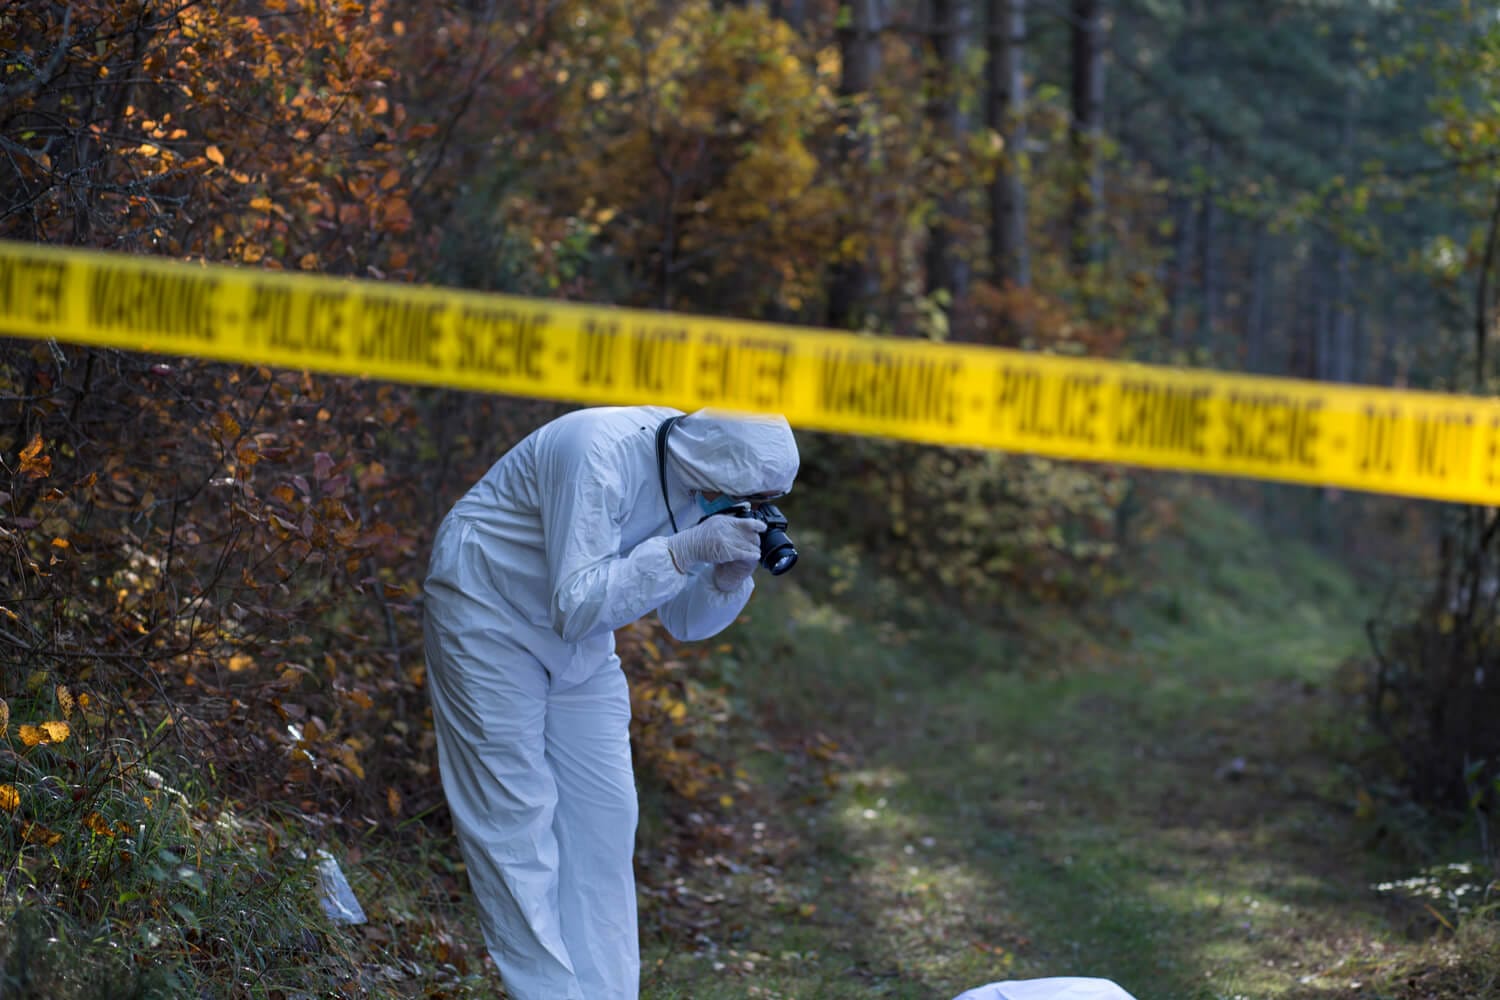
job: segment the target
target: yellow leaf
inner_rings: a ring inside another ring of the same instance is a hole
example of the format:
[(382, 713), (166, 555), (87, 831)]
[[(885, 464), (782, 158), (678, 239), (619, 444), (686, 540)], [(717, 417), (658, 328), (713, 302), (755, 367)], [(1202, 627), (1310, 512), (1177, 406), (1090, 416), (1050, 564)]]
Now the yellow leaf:
[(18, 736), (25, 747), (33, 747), (43, 743), (46, 739), (45, 735), (39, 727), (29, 724), (22, 724), (18, 730)]
[(65, 685), (57, 685), (55, 691), (57, 700), (61, 711), (65, 718), (71, 715), (75, 704), (73, 696)]
[(50, 743), (61, 743), (66, 741), (70, 734), (70, 727), (66, 722), (58, 720), (42, 722), (40, 726)]
[(722, 794), (719, 799), (719, 804), (724, 808), (729, 808), (733, 806), (734, 800), (732, 796), (728, 794)]
[(668, 709), (668, 713), (673, 722), (681, 722), (685, 718), (687, 710), (685, 703), (678, 701), (673, 701)]
[(272, 202), (270, 198), (263, 196), (252, 198), (249, 204), (250, 208), (258, 211), (269, 212), (272, 207)]
[(0, 809), (12, 812), (19, 807), (20, 801), (19, 791), (12, 785), (7, 784), (5, 785), (0, 785)]
[(81, 821), (95, 836), (114, 838), (115, 830), (96, 812), (90, 812)]
[(8, 704), (4, 699), (0, 699), (0, 738), (3, 738), (8, 733), (8, 729), (10, 713)]
[(210, 145), (205, 150), (205, 156), (214, 163), (221, 166), (225, 164), (225, 158), (222, 153), (216, 145)]
[(27, 843), (40, 844), (47, 846), (53, 846), (61, 841), (62, 836), (33, 821), (28, 821), (22, 825), (21, 832), (22, 837)]
[(365, 779), (365, 773), (354, 750), (346, 745), (339, 747), (338, 756), (345, 766), (361, 780)]
[(33, 479), (46, 477), (51, 471), (51, 457), (42, 454), (43, 442), (42, 436), (38, 432), (32, 440), (20, 453), (20, 471), (26, 476)]
[(386, 794), (388, 809), (393, 816), (400, 816), (402, 804), (402, 799), (398, 791), (392, 786), (388, 786)]

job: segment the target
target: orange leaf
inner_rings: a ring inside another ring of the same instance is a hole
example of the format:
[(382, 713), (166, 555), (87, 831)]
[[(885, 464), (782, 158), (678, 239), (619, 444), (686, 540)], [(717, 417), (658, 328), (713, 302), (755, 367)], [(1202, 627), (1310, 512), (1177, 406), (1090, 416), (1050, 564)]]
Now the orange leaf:
[(379, 182), (379, 187), (383, 190), (389, 190), (395, 187), (400, 183), (401, 177), (400, 171), (392, 167), (382, 176)]
[(383, 206), (383, 214), (387, 226), (394, 231), (403, 232), (410, 226), (413, 220), (413, 215), (409, 203), (404, 199), (398, 197), (387, 200)]
[(216, 145), (209, 145), (205, 150), (205, 156), (214, 163), (221, 166), (225, 165), (225, 157)]
[(19, 791), (12, 785), (7, 784), (5, 785), (0, 785), (0, 809), (11, 812), (15, 811), (19, 807), (20, 801)]
[(41, 436), (38, 432), (29, 444), (20, 452), (21, 472), (29, 478), (35, 479), (45, 477), (51, 473), (51, 458), (41, 454), (43, 447), (43, 441)]
[(392, 786), (388, 786), (386, 795), (388, 809), (393, 816), (399, 816), (401, 811), (402, 803), (402, 799), (398, 791)]
[(21, 832), (22, 837), (27, 843), (40, 844), (47, 846), (54, 846), (62, 840), (61, 835), (33, 821), (27, 821), (22, 825)]
[(115, 830), (96, 812), (90, 812), (81, 821), (95, 836), (114, 838)]
[(10, 713), (8, 704), (4, 699), (0, 699), (0, 737), (4, 737), (8, 731)]

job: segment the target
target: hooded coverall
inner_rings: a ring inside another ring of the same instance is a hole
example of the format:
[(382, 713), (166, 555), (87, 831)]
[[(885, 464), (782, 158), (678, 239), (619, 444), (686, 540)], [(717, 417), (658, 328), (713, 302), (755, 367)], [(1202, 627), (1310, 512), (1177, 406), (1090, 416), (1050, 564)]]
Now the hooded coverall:
[[(425, 585), (424, 642), (442, 782), (491, 954), (514, 1000), (635, 1000), (639, 987), (639, 948), (632, 860), (638, 809), (629, 746), (630, 693), (614, 649), (614, 631), (654, 609), (675, 639), (691, 641), (713, 636), (735, 620), (754, 589), (747, 564), (726, 591), (714, 564), (683, 565), (672, 542), (705, 530), (694, 494), (761, 495), (790, 491), (800, 460), (786, 420), (699, 412), (679, 420), (668, 436), (665, 469), (659, 469), (655, 436), (663, 421), (679, 412), (661, 407), (610, 407), (574, 411), (538, 429), (502, 457), (453, 507), (437, 531)], [(677, 524), (688, 527), (672, 538), (661, 473)]]

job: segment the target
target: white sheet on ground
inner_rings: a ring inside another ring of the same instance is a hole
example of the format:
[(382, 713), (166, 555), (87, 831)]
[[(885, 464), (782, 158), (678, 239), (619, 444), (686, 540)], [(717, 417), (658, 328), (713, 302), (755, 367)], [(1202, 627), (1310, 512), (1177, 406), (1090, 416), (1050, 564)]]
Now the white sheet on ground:
[(1109, 979), (1063, 977), (1017, 981), (997, 982), (966, 991), (954, 1000), (1136, 1000), (1130, 994)]

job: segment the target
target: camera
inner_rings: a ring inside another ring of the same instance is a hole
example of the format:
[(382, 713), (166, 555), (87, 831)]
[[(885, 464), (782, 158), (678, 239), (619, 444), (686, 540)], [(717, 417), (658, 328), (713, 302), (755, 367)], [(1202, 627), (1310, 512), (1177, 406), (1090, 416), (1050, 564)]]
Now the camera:
[(718, 513), (741, 518), (755, 518), (765, 523), (766, 527), (760, 538), (761, 553), (760, 562), (772, 575), (780, 575), (791, 569), (798, 559), (798, 552), (786, 532), (788, 520), (779, 508), (769, 503), (763, 503), (757, 506), (742, 502)]

